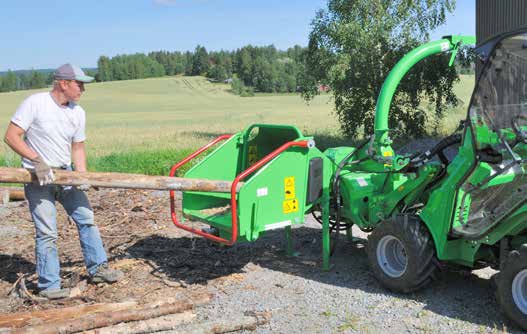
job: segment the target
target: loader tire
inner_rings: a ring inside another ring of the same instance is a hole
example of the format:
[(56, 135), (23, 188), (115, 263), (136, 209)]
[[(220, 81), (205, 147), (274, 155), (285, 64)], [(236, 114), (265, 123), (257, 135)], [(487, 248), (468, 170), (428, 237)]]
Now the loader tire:
[(415, 291), (430, 283), (434, 279), (438, 268), (433, 241), (427, 228), (416, 215), (404, 214), (380, 223), (368, 237), (367, 253), (371, 269), (376, 279), (385, 287), (392, 291), (406, 293)]
[(527, 331), (527, 247), (524, 245), (518, 250), (511, 251), (503, 264), (501, 271), (496, 275), (497, 295), (498, 301), (506, 316), (522, 329)]

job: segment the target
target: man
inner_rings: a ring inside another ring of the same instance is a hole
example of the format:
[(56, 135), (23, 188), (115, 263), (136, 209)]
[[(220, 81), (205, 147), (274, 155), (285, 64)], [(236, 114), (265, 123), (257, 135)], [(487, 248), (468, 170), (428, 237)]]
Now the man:
[(23, 167), (28, 169), (35, 175), (37, 183), (25, 185), (25, 193), (36, 230), (36, 268), (38, 275), (38, 285), (41, 296), (51, 299), (65, 298), (69, 296), (70, 290), (66, 288), (61, 288), (60, 269), (57, 247), (56, 201), (60, 202), (68, 214), (76, 222), (85, 263), (92, 282), (97, 283), (103, 282), (112, 283), (118, 281), (122, 276), (122, 272), (110, 269), (107, 264), (107, 258), (98, 229), (94, 223), (94, 215), (85, 192), (90, 186), (70, 187), (52, 185), (54, 177), (52, 168), (71, 169), (72, 161), (76, 171), (86, 172), (85, 129), (85, 111), (77, 104), (84, 90), (84, 83), (91, 82), (94, 78), (87, 76), (78, 66), (66, 64), (59, 67), (54, 73), (54, 85), (51, 92), (37, 93), (24, 100), (12, 118), (5, 135), (5, 142), (22, 157)]

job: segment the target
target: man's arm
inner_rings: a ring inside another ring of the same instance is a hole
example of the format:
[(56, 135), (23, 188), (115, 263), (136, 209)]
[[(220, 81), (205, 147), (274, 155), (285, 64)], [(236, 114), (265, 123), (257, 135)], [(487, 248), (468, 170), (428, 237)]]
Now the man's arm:
[(38, 183), (42, 186), (50, 183), (54, 181), (54, 175), (51, 169), (41, 157), (24, 142), (23, 137), (26, 131), (14, 123), (12, 121), (8, 126), (4, 139), (5, 143), (21, 156), (32, 161), (34, 166), (34, 170), (37, 177)]
[(39, 155), (28, 146), (23, 139), (23, 135), (25, 134), (25, 130), (20, 127), (14, 123), (12, 121), (8, 126), (4, 139), (5, 143), (18, 154), (25, 158), (31, 160), (35, 160)]
[(75, 171), (83, 172), (87, 172), (86, 153), (85, 146), (84, 142), (73, 142), (72, 145), (72, 160), (74, 164), (75, 168)]

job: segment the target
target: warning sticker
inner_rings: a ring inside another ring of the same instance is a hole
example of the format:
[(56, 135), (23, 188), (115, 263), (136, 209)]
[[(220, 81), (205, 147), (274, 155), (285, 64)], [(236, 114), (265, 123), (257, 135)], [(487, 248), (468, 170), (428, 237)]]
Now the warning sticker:
[(268, 194), (268, 188), (266, 187), (262, 188), (258, 188), (257, 191), (257, 197), (267, 196)]
[(360, 187), (364, 187), (368, 185), (368, 183), (364, 178), (360, 178), (360, 177), (355, 180), (358, 182), (358, 183)]
[(287, 200), (283, 201), (283, 212), (287, 214), (287, 213), (296, 212), (298, 211), (298, 201), (297, 199), (293, 199), (291, 200)]
[(293, 199), (296, 197), (295, 192), (295, 178), (293, 177), (286, 177), (284, 180), (284, 187), (285, 199)]

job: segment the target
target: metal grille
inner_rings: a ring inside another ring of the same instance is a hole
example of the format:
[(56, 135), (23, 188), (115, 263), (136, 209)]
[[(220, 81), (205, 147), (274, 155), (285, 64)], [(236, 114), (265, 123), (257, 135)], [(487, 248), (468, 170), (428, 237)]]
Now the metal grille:
[[(519, 115), (525, 115), (527, 110), (527, 34), (524, 33), (509, 37), (501, 41), (489, 58), (490, 65), (482, 75), (475, 92), (471, 113), (482, 114), (473, 116), (482, 117), (489, 127), (493, 130), (506, 128), (510, 128), (513, 120), (517, 120)], [(517, 124), (521, 126), (525, 124)]]
[(527, 25), (527, 1), (523, 0), (476, 0), (476, 30), (477, 42), (479, 44), (498, 34), (517, 29), (523, 26)]
[[(499, 34), (527, 26), (527, 0), (476, 0), (476, 34), (477, 44), (480, 45), (495, 36)], [(482, 64), (476, 61), (476, 75), (481, 71)]]

